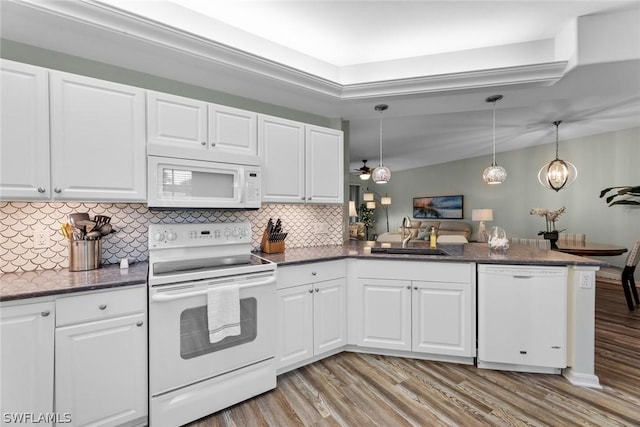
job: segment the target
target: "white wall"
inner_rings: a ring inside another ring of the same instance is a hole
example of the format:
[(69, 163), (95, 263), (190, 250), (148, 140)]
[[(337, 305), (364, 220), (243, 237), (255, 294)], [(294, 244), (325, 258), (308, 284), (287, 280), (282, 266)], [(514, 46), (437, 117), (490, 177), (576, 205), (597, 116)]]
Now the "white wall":
[[(589, 240), (619, 244), (630, 247), (635, 240), (640, 239), (640, 207), (608, 206), (598, 195), (603, 188), (622, 185), (640, 185), (640, 127), (626, 130), (565, 141), (560, 140), (560, 158), (573, 162), (578, 170), (578, 178), (574, 184), (558, 193), (544, 188), (537, 182), (537, 173), (541, 166), (555, 157), (555, 143), (541, 145), (536, 147), (497, 154), (497, 163), (507, 169), (508, 180), (501, 185), (489, 186), (482, 181), (482, 172), (491, 162), (491, 158), (486, 156), (404, 171), (392, 172), (392, 179), (387, 185), (380, 185), (369, 182), (368, 186), (380, 194), (386, 192), (393, 198), (393, 203), (389, 208), (389, 222), (392, 230), (399, 226), (403, 216), (411, 215), (413, 197), (463, 194), (464, 198), (464, 220), (471, 223), (471, 210), (475, 208), (493, 208), (495, 221), (486, 224), (488, 229), (495, 225), (503, 227), (510, 236), (535, 237), (537, 232), (546, 229), (543, 217), (529, 215), (532, 208), (546, 208), (555, 210), (565, 206), (566, 211), (557, 222), (557, 228), (576, 233), (586, 233)], [(382, 209), (377, 209), (376, 233), (386, 232), (386, 221)], [(626, 256), (602, 258), (611, 264), (622, 265)], [(477, 223), (472, 223), (475, 234)], [(359, 183), (356, 178), (352, 178), (353, 183)]]

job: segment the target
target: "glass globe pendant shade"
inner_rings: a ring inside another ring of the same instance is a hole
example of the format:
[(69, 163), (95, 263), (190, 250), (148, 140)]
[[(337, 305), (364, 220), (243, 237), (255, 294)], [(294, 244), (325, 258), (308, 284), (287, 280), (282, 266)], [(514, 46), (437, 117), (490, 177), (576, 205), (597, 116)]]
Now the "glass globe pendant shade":
[(552, 189), (557, 192), (573, 183), (577, 177), (577, 168), (570, 162), (559, 159), (556, 159), (542, 166), (538, 173), (538, 180), (540, 184), (547, 188)]
[(493, 164), (486, 168), (483, 173), (483, 179), (485, 183), (490, 184), (500, 184), (504, 182), (507, 177), (507, 173), (505, 169), (501, 166)]
[(375, 168), (372, 175), (373, 177), (373, 181), (378, 184), (381, 184), (388, 183), (390, 179), (391, 175), (390, 169), (382, 165)]

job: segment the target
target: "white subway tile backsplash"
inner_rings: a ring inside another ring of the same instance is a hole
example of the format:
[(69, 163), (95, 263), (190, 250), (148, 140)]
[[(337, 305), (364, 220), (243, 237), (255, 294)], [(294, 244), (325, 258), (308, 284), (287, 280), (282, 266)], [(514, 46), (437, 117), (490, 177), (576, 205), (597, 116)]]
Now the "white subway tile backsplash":
[[(130, 262), (148, 261), (147, 232), (149, 223), (184, 223), (249, 221), (252, 225), (254, 249), (259, 247), (263, 230), (269, 218), (280, 218), (288, 235), (286, 245), (291, 248), (342, 244), (344, 233), (344, 214), (342, 205), (290, 205), (268, 204), (257, 210), (226, 211), (222, 210), (150, 210), (145, 204), (58, 202), (0, 202), (0, 273), (32, 271), (47, 269), (68, 268), (68, 248), (66, 240), (59, 231), (60, 226), (68, 220), (68, 214), (75, 212), (89, 212), (92, 217), (98, 214), (112, 216), (111, 222), (117, 232), (102, 238), (102, 264), (116, 264), (122, 258), (128, 258)], [(49, 236), (51, 245), (46, 248), (33, 248), (33, 229), (45, 229)], [(328, 224), (328, 234), (314, 234), (313, 229), (314, 223), (323, 222)]]

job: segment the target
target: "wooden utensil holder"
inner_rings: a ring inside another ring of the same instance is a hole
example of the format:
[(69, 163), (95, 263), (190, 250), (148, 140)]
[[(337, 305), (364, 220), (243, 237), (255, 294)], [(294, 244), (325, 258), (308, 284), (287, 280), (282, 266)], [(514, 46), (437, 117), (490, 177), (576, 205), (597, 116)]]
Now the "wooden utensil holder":
[(263, 234), (261, 244), (261, 251), (265, 253), (271, 254), (276, 253), (280, 253), (284, 252), (285, 248), (285, 240), (281, 241), (271, 242), (268, 239), (268, 235), (266, 231)]

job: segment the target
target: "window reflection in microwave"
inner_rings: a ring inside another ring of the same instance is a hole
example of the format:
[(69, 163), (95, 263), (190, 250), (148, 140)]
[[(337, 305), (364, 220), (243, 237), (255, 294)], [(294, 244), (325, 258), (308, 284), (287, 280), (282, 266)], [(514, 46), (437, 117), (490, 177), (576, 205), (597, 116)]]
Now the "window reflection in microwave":
[(165, 197), (213, 197), (229, 199), (234, 198), (234, 175), (227, 173), (203, 172), (170, 168), (162, 168), (162, 183), (161, 194)]

